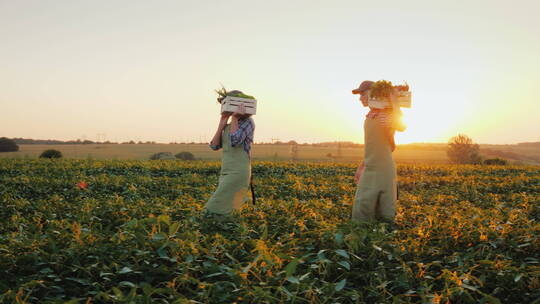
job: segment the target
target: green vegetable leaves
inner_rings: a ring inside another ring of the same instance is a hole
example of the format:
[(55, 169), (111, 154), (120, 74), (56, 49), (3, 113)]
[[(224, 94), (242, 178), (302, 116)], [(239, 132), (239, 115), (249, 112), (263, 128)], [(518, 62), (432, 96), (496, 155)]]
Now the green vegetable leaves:
[(218, 95), (217, 101), (221, 104), (224, 99), (228, 96), (241, 98), (250, 99), (255, 99), (254, 97), (243, 93), (242, 91), (237, 90), (227, 91), (223, 85), (220, 89), (216, 89), (215, 91)]

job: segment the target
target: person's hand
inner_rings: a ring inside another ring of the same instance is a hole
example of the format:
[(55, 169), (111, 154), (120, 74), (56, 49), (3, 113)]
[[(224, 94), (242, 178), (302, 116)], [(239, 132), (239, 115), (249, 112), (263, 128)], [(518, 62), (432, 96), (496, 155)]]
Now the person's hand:
[(221, 113), (221, 120), (226, 120), (233, 114), (230, 112), (225, 112)]
[(243, 103), (238, 106), (237, 105), (237, 110), (233, 113), (233, 117), (238, 118), (246, 113), (245, 105)]
[(394, 152), (396, 148), (395, 139), (394, 140), (395, 130), (392, 128), (388, 128), (387, 131), (387, 135), (391, 151), (392, 152)]
[(358, 184), (362, 175), (364, 170), (364, 166), (362, 165), (360, 165), (357, 170), (355, 174), (354, 180), (356, 184)]
[(224, 112), (222, 113), (221, 114), (219, 124), (219, 128), (223, 129), (227, 123), (229, 118), (232, 114), (231, 112)]

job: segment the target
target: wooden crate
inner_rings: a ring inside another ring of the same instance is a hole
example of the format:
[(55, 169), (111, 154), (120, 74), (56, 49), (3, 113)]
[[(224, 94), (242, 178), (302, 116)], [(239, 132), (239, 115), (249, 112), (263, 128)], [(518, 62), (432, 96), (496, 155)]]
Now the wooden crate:
[(257, 106), (257, 100), (253, 99), (249, 99), (229, 96), (228, 96), (222, 101), (221, 106), (221, 113), (226, 112), (235, 112), (240, 104), (244, 104), (246, 112), (246, 114), (250, 114), (254, 115), (256, 114)]
[[(398, 93), (398, 97), (397, 99), (400, 107), (409, 108), (411, 108), (412, 96), (411, 92), (400, 92)], [(368, 103), (369, 107), (381, 109), (386, 108), (390, 108), (391, 106), (389, 102), (385, 100), (381, 100), (373, 99), (369, 98), (371, 99), (368, 99)]]

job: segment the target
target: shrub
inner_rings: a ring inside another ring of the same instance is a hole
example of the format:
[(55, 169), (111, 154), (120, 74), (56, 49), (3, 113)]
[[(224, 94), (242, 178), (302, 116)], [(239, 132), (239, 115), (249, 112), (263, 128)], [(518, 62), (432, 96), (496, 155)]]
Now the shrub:
[(478, 164), (483, 163), (479, 154), (479, 145), (474, 143), (471, 138), (463, 134), (459, 134), (459, 135), (451, 138), (448, 144), (447, 151), (447, 155), (451, 163), (460, 164)]
[(19, 146), (16, 144), (14, 140), (5, 137), (1, 137), (0, 140), (0, 152), (15, 152), (19, 150)]
[(175, 155), (175, 156), (177, 159), (186, 160), (194, 160), (196, 159), (194, 155), (190, 152), (180, 152)]
[(500, 158), (493, 158), (491, 159), (486, 159), (484, 162), (485, 165), (507, 165), (508, 163), (508, 161), (504, 159)]
[(51, 149), (43, 151), (39, 157), (42, 158), (46, 158), (53, 159), (62, 158), (62, 153), (59, 151), (54, 149)]
[(164, 160), (175, 159), (171, 152), (159, 152), (150, 156), (150, 160)]

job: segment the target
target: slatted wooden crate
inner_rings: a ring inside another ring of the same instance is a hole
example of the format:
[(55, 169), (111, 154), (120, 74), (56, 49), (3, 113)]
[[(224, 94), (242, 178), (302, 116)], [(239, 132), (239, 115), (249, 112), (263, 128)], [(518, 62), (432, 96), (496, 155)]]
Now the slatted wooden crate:
[(254, 115), (256, 114), (257, 106), (257, 100), (253, 99), (249, 99), (230, 96), (226, 96), (221, 103), (221, 112), (236, 112), (240, 104), (244, 104), (246, 112), (246, 114), (250, 114)]
[[(398, 92), (398, 97), (397, 99), (400, 107), (409, 108), (411, 108), (412, 99), (412, 95), (410, 91), (404, 92), (405, 91), (402, 91)], [(377, 108), (381, 109), (386, 108), (390, 108), (391, 106), (389, 102), (385, 100), (379, 100), (370, 98), (369, 100), (368, 98), (368, 105), (373, 108)]]

